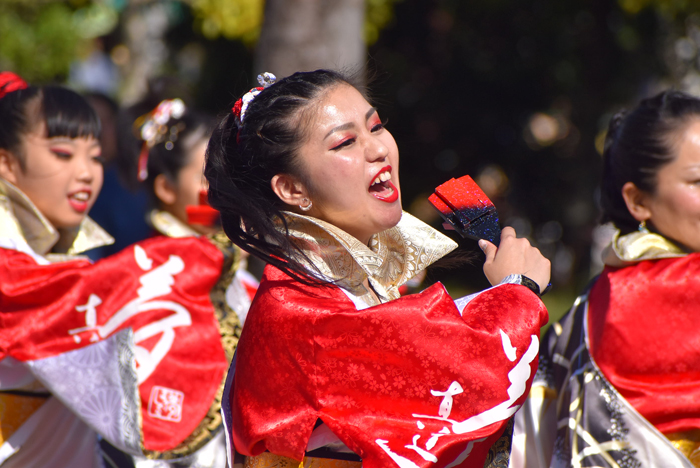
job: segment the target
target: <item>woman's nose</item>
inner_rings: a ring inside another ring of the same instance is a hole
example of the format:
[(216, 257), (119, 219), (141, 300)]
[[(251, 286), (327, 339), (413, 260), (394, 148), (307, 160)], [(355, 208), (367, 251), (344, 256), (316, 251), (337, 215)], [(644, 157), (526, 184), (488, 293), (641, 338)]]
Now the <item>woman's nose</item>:
[(86, 158), (77, 158), (79, 166), (77, 169), (77, 177), (79, 181), (88, 183), (92, 181), (95, 177), (93, 165), (90, 157)]
[(377, 138), (371, 138), (366, 151), (368, 160), (372, 161), (381, 160), (385, 159), (389, 153), (389, 149), (382, 141)]

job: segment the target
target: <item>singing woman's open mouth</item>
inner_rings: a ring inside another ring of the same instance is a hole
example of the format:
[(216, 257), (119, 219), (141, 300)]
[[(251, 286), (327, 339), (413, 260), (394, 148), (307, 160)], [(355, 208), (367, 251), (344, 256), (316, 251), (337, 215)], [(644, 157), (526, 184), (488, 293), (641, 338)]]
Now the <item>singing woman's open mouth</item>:
[(395, 186), (391, 182), (391, 176), (392, 166), (384, 166), (375, 176), (369, 188), (369, 192), (377, 199), (388, 203), (394, 203), (398, 198), (398, 191)]

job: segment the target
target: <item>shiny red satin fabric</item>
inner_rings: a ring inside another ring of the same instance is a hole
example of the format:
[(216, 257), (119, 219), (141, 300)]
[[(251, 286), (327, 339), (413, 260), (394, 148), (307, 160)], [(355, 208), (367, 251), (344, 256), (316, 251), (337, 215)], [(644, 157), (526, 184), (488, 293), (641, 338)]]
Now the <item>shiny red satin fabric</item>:
[[(389, 467), (398, 464), (388, 451), (405, 459), (402, 466), (444, 467), (473, 446), (466, 460), (452, 466), (482, 467), (490, 446), (501, 436), (508, 418), (464, 434), (449, 430), (451, 423), (437, 417), (447, 414), (450, 421), (463, 421), (508, 400), (510, 361), (504, 353), (501, 330), (510, 337), (519, 359), (536, 342), (540, 327), (547, 321), (547, 311), (539, 298), (521, 285), (504, 285), (481, 294), (466, 307), (463, 318), (442, 285), (437, 284), (422, 292), (360, 311), (338, 287), (311, 287), (300, 284), (268, 265), (238, 346), (231, 402), (233, 423), (232, 437), (237, 451), (249, 456), (266, 451), (301, 460), (317, 419), (321, 419), (347, 446), (361, 457), (365, 468)], [(523, 379), (522, 394), (513, 405), (522, 404), (537, 366), (536, 349), (531, 363), (526, 365), (527, 385)], [(444, 394), (456, 381), (464, 390), (446, 404)], [(407, 445), (414, 445), (438, 459), (435, 464)], [(425, 442), (437, 437), (429, 450)], [(431, 390), (444, 393), (436, 396)]]
[[(164, 329), (136, 345), (151, 351), (165, 334), (174, 332), (174, 341), (154, 370), (139, 386), (144, 445), (147, 450), (166, 451), (174, 448), (190, 435), (208, 411), (228, 365), (220, 339), (217, 321), (208, 295), (221, 274), (223, 257), (216, 247), (204, 239), (191, 237), (180, 239), (160, 237), (141, 242), (115, 255), (92, 264), (84, 259), (40, 266), (30, 256), (14, 250), (0, 249), (0, 359), (10, 356), (21, 361), (35, 360), (82, 348), (128, 327), (132, 328), (135, 334), (146, 332), (148, 326)], [(165, 416), (149, 409), (149, 401), (155, 396), (168, 397), (167, 389), (184, 394), (179, 420), (171, 414)], [(94, 326), (90, 327), (89, 311), (82, 307), (89, 303), (92, 295), (102, 302), (94, 306)], [(114, 324), (113, 330), (101, 335), (97, 327), (105, 326), (111, 318)], [(141, 313), (129, 313), (126, 304), (142, 308)], [(137, 247), (141, 249), (142, 255), (136, 253)], [(172, 324), (176, 318), (181, 324)]]
[(700, 254), (692, 254), (685, 257), (642, 262), (621, 269), (605, 268), (590, 293), (588, 319), (590, 347), (593, 358), (609, 381), (635, 409), (664, 434), (700, 428)]

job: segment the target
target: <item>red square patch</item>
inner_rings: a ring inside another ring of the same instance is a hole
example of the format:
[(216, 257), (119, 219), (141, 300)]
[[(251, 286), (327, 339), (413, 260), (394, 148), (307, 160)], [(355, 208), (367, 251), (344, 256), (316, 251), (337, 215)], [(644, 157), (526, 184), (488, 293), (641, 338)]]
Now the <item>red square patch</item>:
[(151, 393), (148, 408), (148, 414), (152, 417), (168, 421), (179, 422), (182, 416), (182, 407), (184, 399), (184, 393), (180, 391), (159, 386), (153, 386)]

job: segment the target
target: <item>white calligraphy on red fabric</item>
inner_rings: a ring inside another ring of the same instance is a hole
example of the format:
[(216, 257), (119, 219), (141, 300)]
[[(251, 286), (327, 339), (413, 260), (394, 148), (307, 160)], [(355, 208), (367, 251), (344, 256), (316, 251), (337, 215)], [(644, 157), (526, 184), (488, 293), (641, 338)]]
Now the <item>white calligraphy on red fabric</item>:
[[(440, 420), (450, 424), (452, 429), (446, 426), (436, 433), (431, 433), (423, 449), (418, 444), (422, 434), (414, 435), (411, 444), (404, 445), (405, 448), (413, 451), (426, 461), (437, 463), (439, 459), (430, 452), (436, 445), (440, 438), (448, 436), (452, 434), (459, 435), (478, 430), (490, 425), (510, 418), (521, 406), (513, 404), (524, 395), (531, 372), (531, 364), (537, 356), (539, 351), (539, 338), (535, 335), (531, 335), (531, 343), (521, 358), (509, 372), (508, 377), (510, 384), (507, 390), (508, 396), (507, 400), (489, 409), (462, 421), (450, 419), (453, 403), (453, 397), (463, 392), (462, 386), (454, 380), (446, 391), (431, 390), (432, 396), (442, 396), (443, 400), (439, 406), (437, 416), (413, 414), (414, 418), (418, 419), (417, 424), (419, 430), (425, 430), (426, 426), (419, 419)], [(381, 439), (374, 440), (392, 459), (401, 468), (420, 468), (417, 464), (408, 458), (397, 453), (389, 447), (389, 441)], [(500, 330), (503, 351), (510, 362), (517, 360), (517, 350), (506, 333)], [(467, 459), (476, 443), (483, 442), (487, 438), (481, 438), (469, 442), (461, 454), (444, 468), (452, 468), (459, 465)]]
[[(126, 304), (103, 325), (98, 325), (96, 308), (103, 302), (95, 293), (90, 295), (86, 304), (76, 307), (76, 311), (85, 313), (86, 326), (70, 330), (69, 334), (74, 336), (75, 341), (79, 343), (81, 339), (80, 334), (90, 331), (90, 341), (95, 342), (112, 334), (131, 318), (141, 313), (154, 310), (173, 311), (171, 315), (147, 324), (134, 331), (135, 354), (137, 366), (137, 376), (139, 385), (151, 375), (170, 349), (175, 339), (175, 328), (192, 325), (191, 315), (188, 310), (180, 304), (172, 301), (153, 300), (171, 293), (175, 275), (182, 272), (185, 266), (181, 257), (172, 255), (161, 265), (153, 269), (153, 260), (149, 258), (143, 248), (137, 245), (134, 248), (134, 256), (137, 264), (145, 273), (139, 279), (141, 286), (137, 291), (137, 297)], [(162, 335), (150, 351), (138, 344), (158, 334)]]

